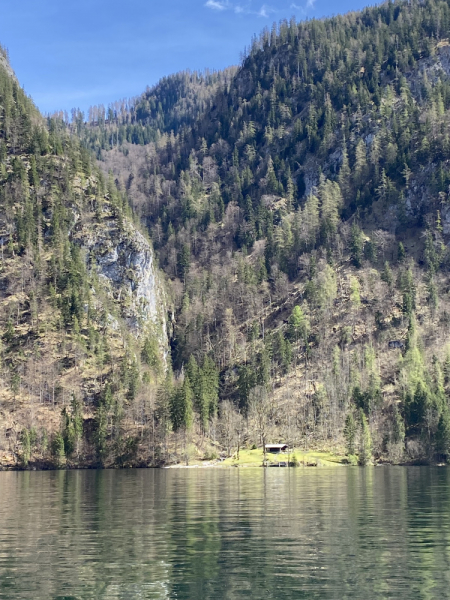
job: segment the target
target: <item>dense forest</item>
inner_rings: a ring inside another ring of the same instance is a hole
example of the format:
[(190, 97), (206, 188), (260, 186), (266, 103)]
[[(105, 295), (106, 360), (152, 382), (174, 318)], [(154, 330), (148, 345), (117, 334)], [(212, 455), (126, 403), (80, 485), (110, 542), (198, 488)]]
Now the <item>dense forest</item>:
[[(450, 2), (428, 0), (385, 4), (331, 19), (281, 22), (254, 39), (239, 68), (217, 73), (182, 73), (166, 78), (136, 99), (91, 108), (87, 116), (74, 109), (71, 116), (56, 114), (45, 123), (5, 70), (0, 102), (10, 94), (13, 112), (1, 111), (2, 206), (6, 208), (2, 290), (9, 313), (3, 319), (3, 383), (9, 404), (5, 415), (15, 414), (30, 404), (22, 347), (35, 347), (36, 328), (48, 328), (48, 318), (36, 316), (36, 302), (58, 316), (60, 344), (81, 348), (83, 377), (93, 376), (89, 331), (99, 331), (95, 316), (72, 307), (74, 287), (88, 306), (97, 280), (88, 255), (77, 251), (87, 242), (61, 242), (74, 227), (66, 213), (74, 201), (84, 205), (81, 220), (103, 219), (95, 203), (106, 202), (119, 228), (130, 222), (150, 236), (162, 276), (168, 318), (160, 318), (167, 331), (171, 352), (164, 352), (160, 334), (136, 334), (107, 366), (92, 399), (63, 374), (69, 366), (61, 359), (62, 395), (72, 395), (72, 408), (59, 397), (51, 402), (55, 425), (48, 435), (70, 465), (92, 457), (101, 431), (104, 464), (160, 464), (232, 454), (236, 449), (283, 441), (294, 447), (324, 449), (347, 455), (348, 463), (445, 461), (450, 454), (450, 347), (446, 341), (450, 325), (449, 277), (450, 197)], [(31, 424), (17, 429), (17, 457), (38, 453), (37, 431)], [(59, 198), (62, 213), (56, 230), (49, 198)], [(103, 345), (113, 345), (118, 329), (103, 334)], [(27, 306), (10, 286), (27, 287)], [(68, 440), (78, 426), (80, 451)], [(116, 437), (129, 454), (116, 451)], [(116, 403), (124, 415), (117, 426)], [(77, 263), (77, 284), (69, 273)], [(23, 281), (29, 261), (30, 275)]]

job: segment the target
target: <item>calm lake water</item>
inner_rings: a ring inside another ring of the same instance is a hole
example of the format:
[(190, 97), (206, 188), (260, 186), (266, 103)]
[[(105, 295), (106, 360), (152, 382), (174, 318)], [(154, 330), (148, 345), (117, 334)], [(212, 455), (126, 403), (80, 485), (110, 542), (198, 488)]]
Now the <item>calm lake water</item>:
[(0, 473), (0, 599), (124, 599), (228, 600), (241, 598), (262, 600), (305, 599), (427, 599), (450, 598), (450, 468), (374, 468), (155, 470)]

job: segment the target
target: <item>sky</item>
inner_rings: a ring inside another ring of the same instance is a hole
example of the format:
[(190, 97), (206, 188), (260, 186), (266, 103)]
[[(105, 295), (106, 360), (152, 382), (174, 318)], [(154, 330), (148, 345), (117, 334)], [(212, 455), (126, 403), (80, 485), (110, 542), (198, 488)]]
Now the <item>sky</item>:
[(252, 36), (275, 22), (295, 16), (297, 20), (317, 18), (362, 8), (370, 2), (359, 0), (342, 0), (338, 3), (332, 0), (254, 0), (69, 0), (1, 0), (0, 23), (0, 44), (8, 49), (11, 63), (21, 84), (43, 113), (79, 108), (86, 112), (89, 106), (136, 96), (165, 76), (183, 70), (221, 69), (239, 62), (241, 52), (250, 45)]

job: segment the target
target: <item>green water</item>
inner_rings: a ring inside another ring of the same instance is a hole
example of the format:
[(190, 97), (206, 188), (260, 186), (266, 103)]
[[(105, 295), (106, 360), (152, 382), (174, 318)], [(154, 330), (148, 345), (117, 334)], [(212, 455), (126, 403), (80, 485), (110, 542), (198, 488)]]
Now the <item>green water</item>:
[(241, 598), (262, 600), (307, 599), (419, 599), (450, 598), (450, 468), (389, 468), (158, 470), (0, 473), (0, 599), (129, 599), (218, 600)]

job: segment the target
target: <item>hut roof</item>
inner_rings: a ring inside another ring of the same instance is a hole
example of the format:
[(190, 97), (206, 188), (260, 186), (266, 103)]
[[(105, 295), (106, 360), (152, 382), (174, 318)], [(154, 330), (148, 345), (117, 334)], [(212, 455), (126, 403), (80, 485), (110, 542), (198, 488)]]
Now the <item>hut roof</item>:
[(284, 443), (280, 444), (266, 444), (265, 447), (267, 449), (280, 449), (287, 448), (288, 446), (288, 444)]

